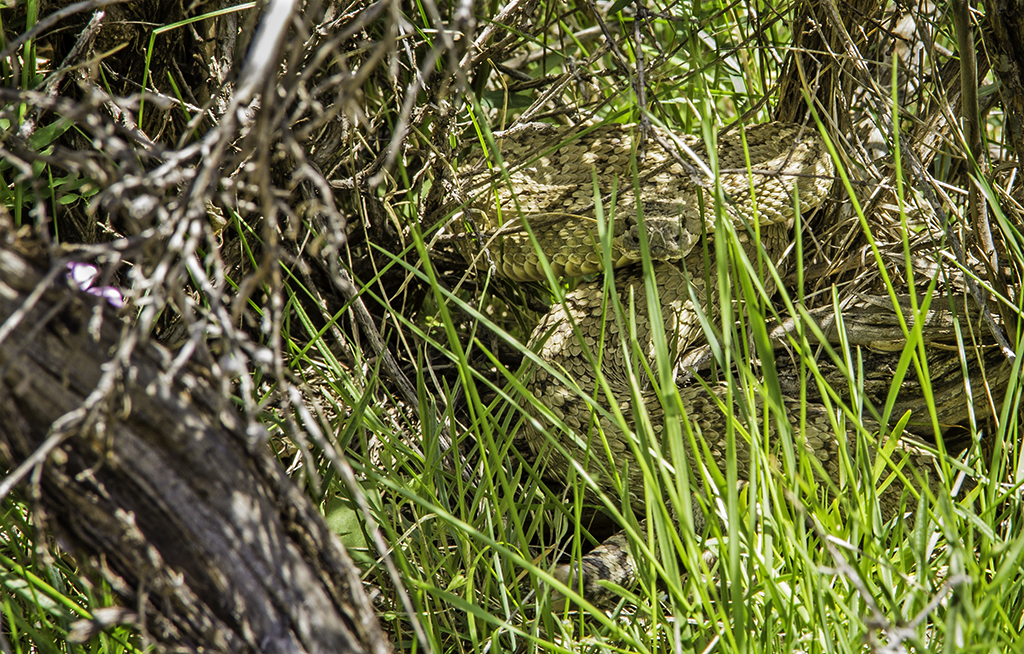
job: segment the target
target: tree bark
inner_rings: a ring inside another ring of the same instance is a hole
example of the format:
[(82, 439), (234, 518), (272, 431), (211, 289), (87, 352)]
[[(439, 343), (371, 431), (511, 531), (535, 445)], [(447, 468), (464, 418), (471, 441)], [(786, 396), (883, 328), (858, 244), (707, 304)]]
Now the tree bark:
[(0, 464), (12, 473), (3, 484), (4, 495), (20, 479), (45, 527), (59, 535), (61, 545), (105, 576), (130, 607), (139, 607), (144, 615), (113, 611), (123, 621), (135, 621), (162, 651), (285, 652), (391, 652), (349, 557), (308, 500), (288, 478), (264, 442), (246, 424), (201, 371), (188, 368), (171, 377), (166, 372), (173, 357), (157, 344), (139, 342), (123, 357), (128, 326), (105, 301), (77, 290), (66, 279), (62, 265), (30, 254), (32, 243), (17, 240), (8, 228), (0, 230)]
[(1024, 0), (997, 0), (992, 3), (986, 3), (985, 26), (994, 38), (993, 69), (1001, 81), (1000, 93), (1006, 117), (1006, 126), (1010, 143), (1016, 154), (1019, 165), (1024, 155)]

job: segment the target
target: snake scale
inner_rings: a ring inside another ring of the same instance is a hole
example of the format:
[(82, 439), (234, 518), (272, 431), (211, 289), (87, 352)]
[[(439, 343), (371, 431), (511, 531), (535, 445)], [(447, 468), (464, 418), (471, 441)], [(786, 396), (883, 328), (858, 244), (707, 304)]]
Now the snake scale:
[[(527, 409), (535, 419), (524, 423), (526, 440), (549, 476), (562, 477), (575, 465), (585, 470), (600, 489), (616, 494), (610, 480), (623, 472), (635, 507), (642, 507), (644, 480), (628, 439), (635, 439), (635, 408), (641, 404), (649, 417), (653, 451), (659, 452), (666, 411), (653, 384), (637, 373), (642, 363), (655, 372), (655, 331), (650, 323), (642, 251), (646, 244), (670, 353), (680, 356), (704, 339), (697, 310), (717, 320), (716, 307), (705, 302), (718, 283), (713, 250), (694, 247), (702, 238), (713, 238), (716, 226), (714, 185), (702, 182), (713, 167), (703, 141), (656, 128), (641, 148), (638, 126), (617, 124), (566, 130), (551, 125), (529, 124), (495, 136), (498, 156), (472, 155), (459, 171), (459, 184), (467, 200), (463, 217), (479, 240), (464, 239), (464, 255), (480, 262), (484, 251), (499, 273), (517, 282), (547, 278), (537, 249), (543, 252), (555, 277), (600, 273), (608, 264), (615, 268), (615, 288), (620, 302), (636, 316), (635, 327), (616, 321), (601, 279), (582, 283), (544, 317), (534, 330), (529, 345), (547, 365), (534, 367), (525, 386), (548, 410)], [(834, 171), (832, 161), (817, 132), (799, 125), (768, 123), (737, 130), (719, 138), (715, 152), (725, 221), (730, 221), (744, 255), (754, 263), (760, 255), (781, 269), (797, 204), (805, 214), (821, 204), (831, 189)], [(562, 566), (556, 574), (595, 603), (607, 599), (602, 579), (629, 586), (635, 570), (624, 536), (618, 534), (585, 556), (576, 567)], [(724, 388), (693, 386), (679, 388), (685, 413), (703, 436), (711, 462), (688, 450), (689, 465), (715, 464), (725, 471)], [(839, 442), (825, 413), (811, 405), (800, 440), (832, 480), (839, 481)], [(884, 511), (894, 512), (903, 488), (894, 483), (879, 497)], [(595, 402), (608, 410), (613, 402), (625, 418), (627, 430), (591, 406)], [(736, 438), (741, 478), (750, 454), (743, 438)], [(600, 217), (607, 221), (606, 248), (601, 247)], [(704, 512), (694, 506), (694, 525), (703, 528)], [(787, 399), (787, 413), (799, 416), (800, 405)], [(624, 355), (623, 338), (640, 361)], [(925, 455), (904, 447), (911, 458)], [(607, 386), (600, 384), (595, 361)], [(769, 293), (771, 276), (764, 275)]]

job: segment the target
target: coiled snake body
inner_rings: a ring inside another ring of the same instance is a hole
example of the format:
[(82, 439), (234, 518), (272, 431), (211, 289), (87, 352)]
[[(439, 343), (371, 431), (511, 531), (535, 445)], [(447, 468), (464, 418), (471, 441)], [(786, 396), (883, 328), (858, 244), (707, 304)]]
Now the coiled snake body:
[[(460, 169), (461, 186), (468, 199), (466, 215), (483, 239), (466, 252), (476, 259), (484, 249), (500, 273), (514, 280), (543, 280), (547, 276), (533, 240), (544, 253), (555, 276), (574, 276), (600, 272), (608, 265), (618, 268), (614, 284), (619, 301), (636, 324), (616, 318), (600, 279), (579, 286), (542, 318), (529, 341), (546, 365), (535, 367), (525, 386), (548, 410), (529, 409), (536, 419), (525, 425), (527, 441), (551, 475), (565, 475), (573, 465), (585, 470), (601, 489), (615, 493), (611, 480), (622, 471), (637, 506), (643, 501), (643, 473), (633, 455), (635, 407), (642, 405), (648, 417), (651, 450), (659, 453), (665, 413), (658, 391), (638, 370), (658, 370), (655, 354), (660, 331), (653, 329), (649, 316), (661, 314), (669, 351), (680, 356), (704, 337), (698, 319), (717, 283), (717, 265), (706, 265), (705, 248), (693, 248), (704, 236), (713, 236), (717, 225), (736, 230), (736, 240), (753, 267), (766, 260), (777, 267), (787, 246), (796, 206), (806, 214), (823, 202), (833, 182), (833, 163), (817, 133), (799, 125), (771, 123), (735, 131), (719, 141), (715, 150), (723, 211), (715, 221), (714, 185), (700, 182), (714, 166), (702, 141), (655, 129), (640, 152), (637, 126), (610, 125), (568, 133), (553, 126), (529, 125), (507, 132), (495, 141), (502, 158), (477, 156)], [(573, 580), (591, 600), (602, 598), (601, 578), (628, 585), (633, 565), (620, 535), (585, 556)], [(714, 463), (725, 470), (724, 418), (716, 388), (680, 388), (684, 411), (702, 434)], [(826, 417), (810, 410), (802, 443), (820, 460), (828, 476), (838, 478), (838, 442)], [(644, 244), (654, 262), (649, 269), (658, 300), (648, 292), (642, 260)], [(613, 403), (625, 418), (626, 430), (593, 404), (612, 410)], [(897, 488), (882, 497), (883, 506), (895, 507), (900, 495)], [(737, 438), (741, 472), (749, 453)], [(694, 509), (695, 525), (703, 524), (703, 512)], [(704, 457), (687, 451), (691, 466)], [(559, 425), (551, 430), (537, 428), (537, 424)], [(765, 275), (767, 290), (772, 291), (771, 275)], [(707, 318), (716, 320), (714, 306)], [(571, 569), (561, 570), (568, 581)]]

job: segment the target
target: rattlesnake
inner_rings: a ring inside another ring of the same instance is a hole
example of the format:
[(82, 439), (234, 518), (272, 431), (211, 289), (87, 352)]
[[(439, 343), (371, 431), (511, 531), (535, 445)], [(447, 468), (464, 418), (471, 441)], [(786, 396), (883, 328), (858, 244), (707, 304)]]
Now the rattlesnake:
[[(627, 439), (637, 440), (633, 409), (642, 404), (649, 418), (651, 449), (659, 453), (665, 413), (658, 391), (638, 370), (658, 370), (655, 355), (658, 330), (652, 329), (647, 279), (653, 279), (669, 351), (678, 357), (702, 339), (700, 312), (714, 323), (717, 309), (705, 302), (718, 283), (713, 248), (694, 248), (701, 238), (723, 227), (736, 230), (735, 240), (755, 270), (765, 262), (781, 269), (796, 205), (806, 214), (822, 203), (832, 186), (833, 162), (818, 134), (805, 126), (771, 123), (739, 129), (719, 139), (716, 152), (723, 211), (715, 221), (714, 185), (702, 183), (712, 166), (702, 141), (655, 128), (640, 152), (638, 126), (606, 125), (566, 131), (553, 126), (530, 124), (504, 133), (494, 141), (501, 156), (473, 155), (460, 169), (460, 185), (466, 199), (463, 224), (467, 225), (464, 253), (479, 264), (487, 260), (505, 277), (520, 281), (545, 279), (547, 274), (537, 250), (543, 251), (553, 276), (588, 275), (615, 266), (615, 291), (627, 315), (636, 316), (635, 328), (615, 316), (600, 278), (580, 285), (541, 319), (529, 342), (544, 364), (533, 367), (525, 388), (544, 405), (542, 410), (530, 404), (524, 436), (549, 475), (565, 476), (572, 466), (586, 471), (600, 489), (614, 493), (611, 480), (624, 469), (634, 506), (642, 506), (644, 480)], [(692, 386), (679, 389), (684, 411), (702, 433), (712, 459), (724, 470), (723, 389)], [(593, 600), (602, 598), (601, 578), (627, 585), (632, 579), (632, 563), (621, 534), (586, 556), (580, 565), (583, 594)], [(802, 444), (820, 460), (827, 476), (839, 479), (839, 444), (824, 413), (809, 407)], [(894, 511), (903, 488), (893, 483), (881, 498), (883, 510)], [(626, 431), (608, 415), (613, 403), (625, 418)], [(737, 438), (741, 475), (747, 446)], [(642, 253), (645, 244), (653, 262), (645, 270)], [(768, 293), (773, 287), (771, 275), (760, 275)], [(704, 512), (694, 509), (695, 524), (701, 526)], [(623, 338), (635, 358), (630, 362), (624, 354)], [(799, 406), (787, 400), (787, 410), (799, 415)], [(693, 452), (686, 452), (692, 466), (697, 462)], [(571, 568), (559, 572), (568, 581)], [(611, 226), (601, 231), (601, 218)]]

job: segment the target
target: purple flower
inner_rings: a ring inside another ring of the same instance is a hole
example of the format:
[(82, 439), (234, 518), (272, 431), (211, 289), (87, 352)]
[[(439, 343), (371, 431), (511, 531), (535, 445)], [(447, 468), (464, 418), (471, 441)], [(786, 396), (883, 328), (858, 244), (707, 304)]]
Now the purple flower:
[(68, 262), (67, 267), (68, 271), (67, 276), (79, 289), (105, 299), (113, 306), (119, 308), (124, 307), (124, 300), (122, 294), (117, 288), (110, 286), (94, 286), (99, 274), (99, 269), (92, 264), (77, 262)]

